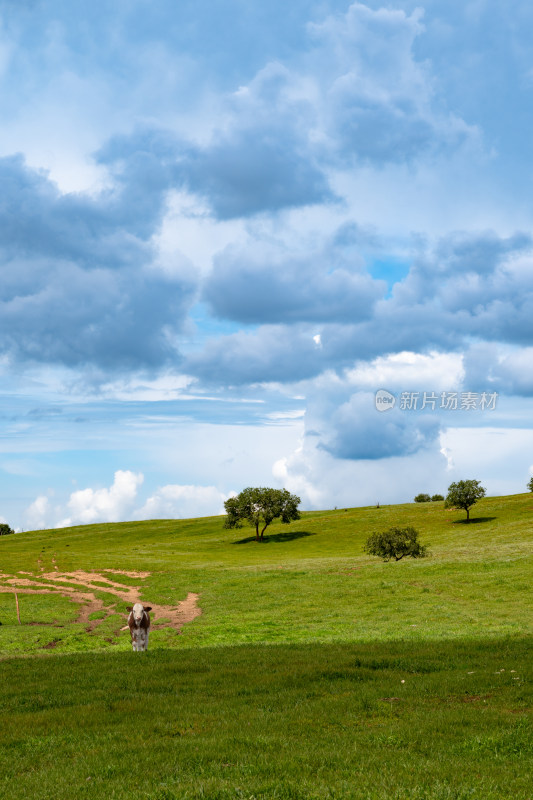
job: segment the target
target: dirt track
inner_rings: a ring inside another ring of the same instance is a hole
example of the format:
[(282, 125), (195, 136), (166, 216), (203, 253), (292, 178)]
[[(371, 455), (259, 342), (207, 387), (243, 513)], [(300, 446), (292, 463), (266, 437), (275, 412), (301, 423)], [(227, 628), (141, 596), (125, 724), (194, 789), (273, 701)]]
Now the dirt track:
[[(45, 573), (41, 570), (37, 576), (27, 577), (32, 573), (22, 572), (15, 576), (0, 574), (0, 593), (35, 594), (53, 594), (67, 597), (80, 605), (80, 612), (76, 622), (83, 623), (88, 631), (93, 631), (104, 619), (92, 620), (88, 619), (94, 612), (107, 611), (109, 615), (116, 612), (127, 614), (125, 606), (140, 602), (141, 585), (130, 586), (108, 577), (108, 574), (119, 576), (121, 575), (142, 580), (150, 576), (150, 572), (134, 572), (105, 569), (101, 573), (80, 571), (60, 573), (55, 565), (54, 572)], [(172, 605), (155, 604), (147, 600), (142, 601), (147, 605), (151, 605), (152, 628), (156, 630), (167, 627), (180, 631), (184, 625), (192, 621), (202, 613), (197, 604), (198, 595), (189, 592), (186, 599)], [(95, 594), (99, 591), (114, 595), (119, 602), (113, 606), (107, 606)]]

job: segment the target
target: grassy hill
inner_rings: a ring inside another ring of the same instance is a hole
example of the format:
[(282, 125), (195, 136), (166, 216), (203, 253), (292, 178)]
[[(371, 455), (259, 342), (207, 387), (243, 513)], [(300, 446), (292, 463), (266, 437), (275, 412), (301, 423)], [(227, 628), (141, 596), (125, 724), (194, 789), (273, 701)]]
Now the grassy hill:
[[(473, 508), (469, 525), (461, 512), (445, 511), (441, 502), (304, 513), (297, 523), (270, 526), (265, 544), (255, 543), (252, 530), (225, 531), (222, 517), (97, 525), (0, 537), (0, 649), (5, 726), (0, 727), (0, 797), (19, 798), (123, 797), (156, 800), (179, 798), (390, 798), (416, 800), (531, 798), (527, 768), (533, 754), (530, 685), (532, 620), (530, 610), (533, 538), (533, 495), (481, 499)], [(367, 535), (395, 524), (416, 526), (431, 555), (426, 559), (384, 563), (362, 553)], [(132, 654), (125, 625), (125, 596), (132, 591), (159, 609), (147, 654)], [(202, 616), (176, 630), (163, 615), (191, 593), (197, 594)], [(18, 625), (14, 595), (16, 589), (22, 625)], [(90, 613), (88, 589), (99, 610)]]

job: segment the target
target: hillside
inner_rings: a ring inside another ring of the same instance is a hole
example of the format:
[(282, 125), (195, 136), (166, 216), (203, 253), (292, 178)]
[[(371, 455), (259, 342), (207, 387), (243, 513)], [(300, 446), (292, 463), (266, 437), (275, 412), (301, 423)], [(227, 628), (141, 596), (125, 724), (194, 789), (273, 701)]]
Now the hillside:
[[(256, 544), (248, 527), (235, 531), (224, 530), (222, 517), (96, 525), (18, 534), (0, 538), (0, 654), (29, 653), (52, 647), (58, 651), (129, 647), (127, 633), (121, 632), (126, 604), (138, 598), (155, 607), (160, 624), (153, 632), (151, 647), (191, 647), (250, 642), (316, 642), (436, 638), (462, 636), (480, 637), (531, 632), (531, 620), (522, 613), (531, 575), (533, 542), (533, 497), (529, 494), (484, 499), (473, 508), (471, 523), (465, 524), (464, 513), (444, 510), (442, 502), (308, 512), (291, 525), (272, 524), (264, 544)], [(419, 530), (421, 540), (429, 545), (430, 557), (386, 564), (362, 553), (367, 535), (395, 524), (411, 524)], [(179, 625), (180, 604), (193, 596), (202, 613), (192, 624)], [(22, 625), (17, 625), (13, 590), (17, 589)]]
[[(2, 663), (0, 749), (0, 796), (15, 800), (69, 800), (73, 797), (95, 800), (401, 800), (529, 800), (533, 742), (531, 672), (532, 495), (483, 499), (474, 509), (470, 525), (438, 503), (306, 513), (292, 526), (273, 526), (265, 544), (256, 544), (249, 529), (225, 531), (222, 518), (113, 524), (19, 534), (0, 538), (0, 659)], [(384, 563), (361, 552), (367, 535), (393, 524), (413, 524), (432, 553), (427, 559)], [(139, 596), (154, 608), (155, 624), (148, 653), (132, 653), (124, 626), (126, 604)], [(22, 623), (16, 622), (15, 589)]]

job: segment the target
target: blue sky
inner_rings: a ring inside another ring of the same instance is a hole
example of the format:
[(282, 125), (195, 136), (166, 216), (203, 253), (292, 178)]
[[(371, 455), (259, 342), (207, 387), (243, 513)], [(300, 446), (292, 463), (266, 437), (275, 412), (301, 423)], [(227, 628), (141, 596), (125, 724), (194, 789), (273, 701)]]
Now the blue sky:
[[(533, 136), (533, 8), (524, 0), (505, 5), (494, 0), (362, 2), (331, 0), (258, 3), (243, 0), (72, 2), (53, 0), (0, 1), (0, 266), (0, 517), (18, 528), (222, 513), (224, 498), (250, 484), (283, 486), (301, 495), (303, 508), (403, 502), (420, 492), (443, 493), (454, 479), (479, 478), (491, 494), (523, 492), (533, 471)], [(395, 407), (378, 412), (375, 393), (382, 388), (395, 397)]]

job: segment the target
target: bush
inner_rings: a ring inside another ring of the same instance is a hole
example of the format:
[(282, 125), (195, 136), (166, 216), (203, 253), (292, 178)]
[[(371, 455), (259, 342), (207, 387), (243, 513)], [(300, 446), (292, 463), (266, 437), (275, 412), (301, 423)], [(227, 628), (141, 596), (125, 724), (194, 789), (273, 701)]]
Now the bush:
[(384, 561), (388, 561), (392, 558), (398, 561), (405, 556), (410, 556), (414, 558), (427, 557), (427, 547), (420, 544), (418, 540), (418, 532), (411, 525), (403, 528), (397, 527), (393, 527), (384, 532), (372, 534), (367, 540), (364, 551), (371, 555), (375, 555), (381, 557)]
[(533, 492), (533, 476), (529, 481), (527, 485), (528, 490), (532, 492)]
[(420, 503), (421, 502), (429, 502), (431, 499), (429, 495), (430, 494), (420, 493), (422, 494), (418, 494), (414, 499), (414, 502)]
[(10, 525), (4, 523), (0, 523), (0, 536), (5, 535), (12, 534), (16, 532), (9, 526)]
[(439, 494), (436, 494), (431, 497), (431, 501), (443, 501), (445, 497)]

